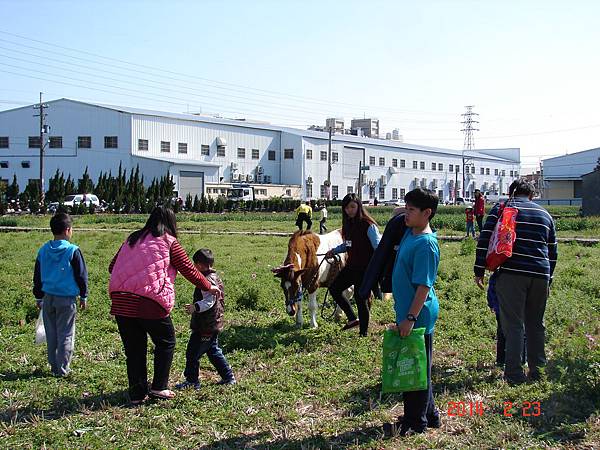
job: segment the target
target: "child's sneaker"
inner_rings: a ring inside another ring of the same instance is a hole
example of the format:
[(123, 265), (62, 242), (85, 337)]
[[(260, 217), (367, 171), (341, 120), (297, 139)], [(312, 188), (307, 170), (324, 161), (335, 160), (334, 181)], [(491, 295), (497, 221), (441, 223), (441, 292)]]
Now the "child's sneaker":
[(177, 390), (189, 389), (199, 390), (201, 386), (199, 381), (195, 382), (190, 382), (186, 380), (174, 386)]
[(219, 385), (233, 385), (238, 384), (234, 376), (233, 378), (229, 379), (222, 379), (215, 384)]

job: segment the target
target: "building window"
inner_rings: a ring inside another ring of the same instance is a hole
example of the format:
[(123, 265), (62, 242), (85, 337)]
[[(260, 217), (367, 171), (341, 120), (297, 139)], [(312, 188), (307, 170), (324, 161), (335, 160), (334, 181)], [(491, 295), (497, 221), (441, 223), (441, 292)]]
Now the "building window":
[(40, 137), (38, 136), (29, 136), (28, 141), (28, 147), (31, 148), (40, 148)]
[(307, 183), (306, 188), (306, 197), (308, 198), (312, 198), (312, 185), (308, 185)]
[(398, 167), (398, 160), (396, 159), (392, 159), (392, 167)]
[(138, 139), (138, 150), (141, 151), (148, 151), (148, 140), (142, 139)]
[(257, 195), (261, 195), (266, 196), (267, 194), (267, 190), (265, 189), (257, 189), (255, 190)]
[(9, 148), (9, 137), (7, 136), (0, 136), (0, 148)]
[(323, 161), (327, 161), (327, 152), (325, 151), (321, 151), (320, 154), (320, 160)]
[(385, 198), (385, 187), (380, 187), (379, 190), (379, 198), (380, 200), (384, 200)]
[(161, 152), (170, 152), (170, 142), (168, 141), (161, 141)]
[(379, 166), (385, 166), (385, 159), (384, 157), (380, 157), (379, 160)]
[(392, 200), (397, 200), (398, 198), (398, 189), (396, 188), (392, 188)]
[(78, 148), (82, 148), (89, 149), (91, 148), (91, 136), (79, 136), (78, 139)]
[(277, 160), (276, 159), (276, 152), (273, 150), (269, 150), (268, 153), (268, 160), (273, 161)]
[(400, 166), (401, 168), (405, 168), (406, 166), (406, 161), (403, 159), (401, 159), (400, 162)]
[(437, 166), (435, 162), (432, 162), (431, 166), (431, 170), (434, 171), (436, 170)]
[(226, 153), (225, 150), (225, 146), (218, 145), (217, 148), (217, 156), (220, 157), (225, 157)]
[(369, 186), (369, 197), (370, 199), (374, 199), (375, 197), (375, 186)]
[(519, 175), (518, 171), (515, 171), (514, 175), (515, 177), (519, 177)]
[(480, 175), (484, 175), (485, 174), (485, 170), (482, 166), (480, 169)]
[(449, 172), (453, 172), (454, 170), (454, 166), (453, 164), (449, 164)]
[(420, 170), (425, 170), (425, 162), (421, 161), (420, 164)]
[(210, 146), (208, 145), (201, 145), (201, 155), (205, 156), (209, 156), (210, 154)]
[(0, 161), (0, 168), (9, 168), (9, 162), (7, 161)]
[(400, 191), (400, 195), (403, 200), (406, 194), (406, 190), (403, 188), (401, 188)]
[(118, 137), (116, 136), (105, 136), (104, 139), (104, 148), (118, 148)]
[(438, 169), (439, 171), (443, 171), (444, 165), (443, 167), (443, 163), (438, 163)]
[(338, 153), (336, 152), (332, 152), (331, 157), (332, 159), (332, 163), (337, 163), (338, 161)]
[(308, 160), (312, 160), (313, 156), (313, 152), (312, 149), (306, 149), (306, 159)]
[(413, 161), (413, 169), (418, 169), (418, 163), (417, 161)]
[(497, 176), (498, 176), (499, 172), (499, 170), (498, 169), (494, 169), (494, 175)]
[(21, 164), (22, 168), (30, 168), (30, 161), (22, 161)]
[(324, 185), (320, 185), (320, 198), (327, 198), (327, 187)]
[(486, 175), (490, 175), (490, 168), (486, 168)]
[(63, 148), (62, 140), (62, 136), (51, 136), (49, 139), (49, 148)]
[(347, 186), (347, 194), (349, 194), (353, 193), (353, 186)]
[(473, 164), (471, 167), (471, 173), (474, 174), (475, 174), (475, 167)]
[(460, 172), (460, 167), (457, 163), (457, 165), (455, 165), (455, 172), (458, 173)]
[(245, 148), (237, 148), (237, 157), (243, 159), (245, 158)]
[(187, 143), (178, 143), (178, 153), (188, 154), (188, 147)]
[(294, 157), (294, 149), (292, 148), (287, 148), (289, 149), (284, 149), (284, 159), (293, 159)]
[(339, 187), (336, 185), (332, 185), (332, 198), (337, 199), (339, 195)]
[(510, 172), (510, 177), (513, 177), (514, 176), (514, 172), (512, 169)]
[(252, 149), (251, 151), (251, 155), (252, 159), (259, 159), (259, 149)]
[(291, 189), (286, 189), (286, 196), (291, 197)]
[(376, 161), (376, 160), (375, 156), (370, 156), (369, 159), (369, 164), (374, 166)]

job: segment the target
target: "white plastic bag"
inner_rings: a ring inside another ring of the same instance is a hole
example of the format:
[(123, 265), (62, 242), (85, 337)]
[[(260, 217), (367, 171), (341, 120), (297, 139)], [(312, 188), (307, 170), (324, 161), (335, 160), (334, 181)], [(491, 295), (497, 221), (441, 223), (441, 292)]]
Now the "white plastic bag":
[(42, 313), (41, 309), (38, 318), (36, 322), (35, 333), (35, 344), (45, 344), (46, 342), (46, 336)]

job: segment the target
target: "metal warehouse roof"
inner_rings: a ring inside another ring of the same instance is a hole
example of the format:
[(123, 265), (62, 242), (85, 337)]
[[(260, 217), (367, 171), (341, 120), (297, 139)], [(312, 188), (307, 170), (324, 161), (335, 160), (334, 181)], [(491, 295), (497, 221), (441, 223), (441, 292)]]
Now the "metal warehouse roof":
[[(307, 138), (328, 139), (328, 133), (311, 130), (305, 130), (254, 122), (181, 113), (176, 113), (144, 109), (91, 102), (86, 102), (64, 98), (44, 103), (52, 103), (64, 101), (103, 108), (130, 114), (148, 116), (168, 118), (179, 120), (232, 126), (245, 128), (284, 132)], [(399, 149), (448, 154), (461, 157), (463, 151), (459, 150), (402, 143), (397, 141), (345, 135), (332, 135), (332, 141), (339, 143), (347, 142), (357, 145), (374, 145)], [(498, 161), (519, 162), (512, 159), (491, 155), (487, 152), (512, 150), (517, 151), (516, 147), (507, 149), (477, 149), (470, 151), (465, 151), (466, 156)], [(31, 107), (27, 106), (1, 112), (11, 111)]]

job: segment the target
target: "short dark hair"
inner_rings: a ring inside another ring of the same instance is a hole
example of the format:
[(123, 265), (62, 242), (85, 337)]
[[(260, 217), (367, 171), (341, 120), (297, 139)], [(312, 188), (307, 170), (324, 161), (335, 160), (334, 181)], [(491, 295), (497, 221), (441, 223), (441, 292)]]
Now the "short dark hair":
[(202, 263), (211, 266), (214, 264), (214, 258), (213, 254), (211, 250), (206, 248), (202, 248), (204, 249), (200, 249), (194, 253), (193, 258), (192, 258), (194, 263)]
[(431, 209), (431, 214), (429, 218), (430, 222), (433, 218), (437, 210), (439, 199), (437, 195), (434, 191), (428, 189), (420, 188), (420, 187), (410, 191), (405, 195), (404, 199), (406, 204), (410, 204), (418, 208), (422, 211), (426, 209)]
[(534, 184), (530, 182), (523, 178), (514, 181), (509, 188), (509, 193), (512, 196), (530, 196), (535, 193), (535, 189)]
[(68, 228), (72, 228), (72, 219), (68, 214), (63, 212), (59, 212), (52, 217), (50, 221), (50, 227), (53, 235), (60, 235), (64, 233)]

